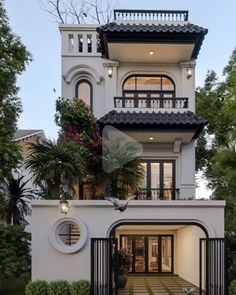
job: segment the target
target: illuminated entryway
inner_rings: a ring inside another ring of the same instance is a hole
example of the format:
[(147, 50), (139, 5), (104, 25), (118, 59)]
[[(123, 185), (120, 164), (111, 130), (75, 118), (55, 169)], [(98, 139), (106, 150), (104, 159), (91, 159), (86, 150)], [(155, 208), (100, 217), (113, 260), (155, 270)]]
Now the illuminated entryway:
[(199, 242), (201, 238), (207, 238), (207, 233), (204, 227), (199, 224), (192, 222), (174, 223), (160, 223), (156, 222), (148, 223), (136, 223), (131, 221), (126, 223), (118, 224), (113, 230), (112, 236), (118, 240), (118, 248), (124, 248), (132, 255), (132, 263), (130, 269), (130, 275), (134, 274), (165, 275), (177, 275), (196, 286), (199, 286), (200, 261), (199, 250)]

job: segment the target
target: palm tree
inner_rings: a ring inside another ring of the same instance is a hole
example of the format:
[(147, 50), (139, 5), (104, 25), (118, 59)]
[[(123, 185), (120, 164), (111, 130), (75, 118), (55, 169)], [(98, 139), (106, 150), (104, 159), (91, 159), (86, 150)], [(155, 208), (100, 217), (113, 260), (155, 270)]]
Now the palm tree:
[(25, 222), (25, 215), (28, 215), (31, 211), (29, 204), (29, 200), (35, 198), (35, 191), (27, 187), (29, 181), (23, 181), (24, 176), (22, 176), (15, 178), (12, 174), (0, 184), (0, 216), (4, 218), (7, 224), (15, 224), (19, 225)]
[(137, 151), (132, 143), (115, 142), (106, 147), (108, 149), (103, 153), (102, 160), (102, 164), (104, 172), (101, 174), (102, 182), (104, 185), (106, 195), (114, 197), (121, 199), (126, 199), (131, 195), (135, 194), (139, 191), (143, 177), (144, 171), (139, 159), (136, 156)]
[(78, 147), (74, 144), (72, 142), (60, 140), (56, 141), (47, 140), (40, 143), (31, 143), (29, 146), (29, 156), (26, 162), (26, 167), (31, 171), (33, 180), (35, 184), (39, 186), (45, 190), (44, 195), (45, 198), (56, 199), (60, 196), (60, 189), (62, 185), (67, 187), (69, 191), (73, 191), (73, 186), (77, 184), (82, 180), (85, 173), (85, 163), (84, 159), (80, 155)]

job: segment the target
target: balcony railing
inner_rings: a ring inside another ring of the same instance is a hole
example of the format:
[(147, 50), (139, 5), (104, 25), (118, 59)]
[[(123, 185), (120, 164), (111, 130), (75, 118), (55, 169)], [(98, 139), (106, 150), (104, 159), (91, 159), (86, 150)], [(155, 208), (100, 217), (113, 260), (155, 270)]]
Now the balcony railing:
[(114, 10), (114, 20), (123, 21), (172, 21), (170, 22), (177, 21), (188, 21), (188, 11), (184, 10), (137, 10), (121, 9), (117, 9), (119, 10)]
[(164, 97), (151, 97), (153, 98), (141, 97), (136, 98), (134, 97), (114, 97), (114, 107), (117, 108), (168, 108), (184, 109), (188, 108), (188, 98), (181, 97), (162, 98)]
[(171, 189), (141, 189), (139, 193), (137, 195), (137, 199), (140, 200), (178, 200), (179, 198), (179, 189), (173, 189), (169, 188)]

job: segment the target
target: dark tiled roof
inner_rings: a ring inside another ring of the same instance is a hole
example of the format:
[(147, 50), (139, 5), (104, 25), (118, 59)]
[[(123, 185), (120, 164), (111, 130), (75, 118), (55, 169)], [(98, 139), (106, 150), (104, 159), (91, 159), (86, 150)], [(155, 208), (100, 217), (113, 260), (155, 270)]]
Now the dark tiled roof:
[(146, 43), (172, 43), (195, 44), (194, 48), (192, 52), (191, 58), (196, 59), (200, 50), (203, 41), (208, 30), (204, 28), (190, 23), (182, 24), (136, 24), (129, 23), (125, 24), (124, 23), (118, 24), (113, 22), (97, 28), (100, 37), (101, 45), (101, 51), (103, 56), (109, 59), (108, 42), (124, 42), (128, 41)]
[(177, 112), (129, 112), (118, 112), (114, 110), (101, 117), (98, 121), (99, 124), (102, 128), (106, 125), (111, 125), (118, 128), (123, 129), (142, 129), (171, 130), (186, 130), (195, 132), (195, 137), (197, 137), (207, 122), (192, 112), (188, 111), (183, 113)]
[(123, 24), (124, 23), (119, 24), (112, 22), (98, 28), (99, 33), (100, 32), (107, 32), (111, 33), (113, 32), (120, 33), (118, 32), (126, 33), (141, 33), (139, 32), (146, 33), (202, 33), (207, 34), (208, 30), (202, 27), (189, 23), (183, 25), (177, 24), (178, 25), (170, 24), (172, 25), (164, 24), (131, 24), (133, 23)]
[(22, 138), (28, 137), (42, 132), (43, 134), (43, 130), (33, 129), (17, 129), (14, 135), (14, 138), (13, 139), (17, 141), (18, 140)]

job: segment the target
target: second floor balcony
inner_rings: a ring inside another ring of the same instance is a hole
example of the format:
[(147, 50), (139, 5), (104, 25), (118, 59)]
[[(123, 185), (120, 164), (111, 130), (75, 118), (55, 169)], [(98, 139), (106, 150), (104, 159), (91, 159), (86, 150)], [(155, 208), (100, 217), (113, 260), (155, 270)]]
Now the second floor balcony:
[(154, 96), (154, 95), (150, 97), (146, 96), (132, 97), (114, 97), (114, 107), (117, 108), (142, 108), (161, 109), (187, 109), (188, 107), (188, 98), (184, 97), (162, 97)]
[(124, 81), (122, 91), (122, 96), (118, 97), (114, 97), (114, 108), (135, 108), (168, 109), (188, 109), (188, 97), (176, 97), (176, 89), (174, 81), (170, 77), (163, 75), (131, 75)]

